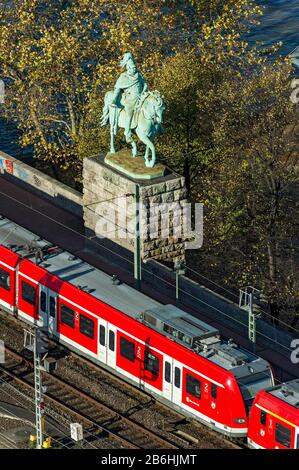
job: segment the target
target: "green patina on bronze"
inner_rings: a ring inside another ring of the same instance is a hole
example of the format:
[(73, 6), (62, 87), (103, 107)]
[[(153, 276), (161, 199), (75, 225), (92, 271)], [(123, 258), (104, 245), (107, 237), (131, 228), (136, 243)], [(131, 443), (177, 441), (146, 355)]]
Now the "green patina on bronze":
[(122, 72), (117, 80), (113, 91), (109, 91), (105, 94), (103, 111), (100, 123), (103, 126), (109, 125), (110, 129), (110, 153), (112, 154), (116, 152), (114, 140), (119, 128), (123, 128), (126, 141), (132, 148), (132, 152), (131, 157), (137, 157), (137, 146), (132, 136), (132, 130), (136, 134), (140, 141), (144, 143), (146, 147), (143, 164), (148, 168), (153, 168), (156, 164), (156, 157), (155, 148), (153, 141), (156, 136), (163, 131), (162, 127), (163, 113), (165, 108), (162, 96), (157, 90), (152, 91), (148, 91), (148, 86), (142, 75), (138, 69), (133, 56), (130, 52), (126, 52), (119, 66), (126, 68), (126, 71)]
[(143, 157), (137, 157), (133, 158), (130, 149), (123, 149), (115, 153), (108, 153), (104, 160), (106, 164), (120, 172), (132, 178), (136, 179), (140, 179), (149, 180), (157, 178), (164, 176), (166, 171), (166, 167), (162, 164), (158, 164), (151, 168), (145, 167)]

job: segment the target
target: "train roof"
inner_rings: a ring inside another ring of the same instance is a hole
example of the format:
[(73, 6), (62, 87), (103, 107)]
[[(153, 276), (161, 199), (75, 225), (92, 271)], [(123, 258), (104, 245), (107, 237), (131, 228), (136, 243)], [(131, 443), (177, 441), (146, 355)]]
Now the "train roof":
[(287, 383), (282, 383), (277, 386), (267, 390), (267, 393), (298, 409), (299, 409), (299, 379), (295, 379)]
[(50, 273), (90, 294), (94, 297), (119, 310), (135, 318), (139, 315), (140, 311), (145, 309), (157, 307), (159, 303), (138, 291), (134, 290), (129, 286), (117, 280), (66, 251), (58, 249), (47, 241), (35, 235), (29, 231), (6, 219), (0, 220), (0, 243), (4, 244), (16, 253), (25, 258), (34, 261), (35, 256), (39, 257), (40, 250), (44, 251), (43, 261), (36, 263), (41, 267), (45, 269)]
[(220, 334), (218, 330), (212, 326), (185, 312), (173, 305), (159, 305), (159, 306), (145, 311), (141, 313), (140, 318), (144, 323), (188, 348), (193, 350), (199, 354), (225, 369), (229, 370), (234, 374), (236, 378), (244, 380), (249, 379), (255, 374), (259, 373), (263, 374), (269, 367), (268, 363), (262, 359), (235, 344), (232, 340), (225, 342), (221, 341)]
[(232, 372), (237, 379), (250, 382), (255, 374), (262, 373), (269, 369), (269, 365), (266, 361), (233, 343), (233, 341), (221, 341), (219, 331), (213, 327), (173, 305), (163, 305), (156, 301), (69, 253), (57, 247), (4, 217), (0, 217), (0, 244), (5, 245), (20, 256), (35, 261), (37, 265), (45, 269), (53, 275), (65, 281), (120, 311), (143, 323), (147, 324), (148, 326), (223, 368)]

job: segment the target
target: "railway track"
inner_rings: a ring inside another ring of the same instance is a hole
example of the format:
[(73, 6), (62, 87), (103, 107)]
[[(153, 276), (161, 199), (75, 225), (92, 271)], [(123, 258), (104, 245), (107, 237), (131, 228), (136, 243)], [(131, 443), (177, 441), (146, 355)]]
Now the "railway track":
[[(189, 423), (193, 428), (193, 430), (197, 429), (204, 432), (214, 440), (216, 434), (216, 440), (228, 443), (229, 441), (229, 447), (237, 449), (246, 448), (245, 443), (227, 438), (209, 428), (205, 425), (191, 418), (188, 418), (177, 410), (173, 410), (167, 403), (157, 402), (157, 406), (165, 411), (165, 416), (169, 418), (169, 421), (173, 421)], [(95, 372), (100, 375), (99, 380), (104, 376), (115, 385), (116, 383), (120, 387), (125, 388), (142, 399), (146, 398), (152, 398), (152, 396), (147, 392), (136, 387), (136, 386), (125, 381), (108, 370), (100, 366), (81, 356), (72, 350), (70, 355), (73, 356), (78, 364), (81, 364), (87, 374), (89, 373)], [(185, 442), (192, 443), (192, 431), (191, 435), (184, 438)]]
[[(73, 416), (83, 424), (87, 430), (89, 435), (93, 436), (95, 440), (100, 442), (103, 437), (107, 437), (112, 441), (117, 444), (117, 447), (139, 449), (175, 449), (180, 448), (169, 440), (160, 436), (151, 430), (147, 429), (129, 418), (115, 411), (92, 397), (75, 386), (62, 379), (52, 375), (44, 373), (43, 384), (48, 388), (45, 394), (46, 402), (50, 402), (67, 414)], [(0, 366), (0, 371), (12, 380), (33, 391), (34, 389), (34, 381), (33, 366), (32, 362), (20, 354), (6, 346), (7, 362)]]
[[(94, 397), (98, 406), (103, 396), (101, 388), (104, 382), (109, 388), (109, 398), (108, 403), (116, 415), (120, 416), (119, 408), (115, 400), (111, 403), (111, 396), (116, 396), (121, 391), (126, 395), (125, 400), (132, 398), (136, 405), (134, 413), (131, 413), (131, 420), (136, 424), (141, 423), (137, 408), (146, 410), (150, 399), (151, 404), (148, 412), (152, 415), (156, 413), (163, 416), (154, 429), (158, 429), (163, 438), (165, 433), (175, 440), (167, 448), (207, 448), (232, 448), (237, 449), (244, 448), (244, 444), (229, 439), (203, 424), (193, 419), (186, 418), (184, 414), (159, 401), (155, 401), (149, 393), (125, 381), (111, 372), (76, 353), (53, 341), (61, 358), (65, 356), (64, 351), (67, 351), (68, 358), (72, 358), (73, 365), (67, 362), (64, 367), (60, 364), (57, 371), (61, 378), (67, 377), (68, 385), (75, 383), (79, 385), (78, 377), (82, 379), (79, 387), (86, 391), (86, 395)], [(20, 321), (1, 311), (2, 329), (2, 334), (6, 344), (14, 347), (13, 353), (16, 354), (15, 347), (20, 351), (23, 343), (23, 331)], [(86, 382), (93, 383), (93, 389), (86, 387)], [(89, 422), (85, 424), (93, 429), (95, 425)], [(128, 417), (128, 407), (123, 412)], [(27, 360), (28, 366), (32, 368), (32, 363)], [(70, 367), (74, 375), (68, 374)], [(124, 447), (128, 447), (128, 443), (124, 443)], [(77, 420), (83, 420), (78, 415)], [(142, 423), (142, 430), (146, 427)], [(25, 358), (21, 356), (23, 361), (26, 362)], [(130, 448), (134, 447), (130, 442)], [(48, 388), (48, 393), (52, 389)], [(157, 446), (154, 448), (163, 448)]]
[(0, 432), (0, 450), (7, 449), (18, 449), (17, 445), (4, 434), (6, 433)]

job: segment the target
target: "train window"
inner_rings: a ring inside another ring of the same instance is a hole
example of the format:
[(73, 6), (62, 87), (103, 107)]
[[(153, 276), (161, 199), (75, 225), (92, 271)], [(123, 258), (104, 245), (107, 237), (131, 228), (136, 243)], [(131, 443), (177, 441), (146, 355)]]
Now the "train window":
[(190, 346), (192, 345), (192, 338), (190, 336), (184, 335), (183, 338), (183, 342)]
[(45, 292), (43, 290), (40, 294), (40, 310), (44, 312), (48, 311), (47, 310), (47, 296)]
[(159, 358), (147, 350), (145, 350), (144, 355), (144, 366), (145, 370), (150, 371), (153, 375), (158, 376), (159, 376), (160, 362)]
[(218, 398), (217, 397), (217, 385), (213, 383), (211, 385), (211, 397), (214, 399)]
[(113, 331), (109, 330), (109, 348), (112, 352), (113, 351), (115, 350), (115, 333)]
[(171, 382), (171, 367), (170, 363), (166, 361), (165, 364), (165, 381), (169, 383)]
[(61, 306), (61, 323), (65, 324), (73, 328), (74, 328), (75, 324), (75, 315), (74, 310), (70, 308), (63, 304)]
[(280, 423), (276, 423), (275, 438), (276, 442), (286, 447), (290, 448), (291, 442), (291, 430), (285, 426), (281, 425)]
[(1, 287), (8, 291), (10, 290), (10, 273), (5, 270), (2, 268), (0, 268), (0, 287)]
[(145, 313), (144, 316), (144, 321), (149, 324), (155, 327), (156, 325), (156, 318), (147, 313)]
[(181, 378), (181, 372), (179, 368), (177, 367), (175, 367), (174, 378), (174, 383), (175, 387), (180, 388)]
[(79, 327), (80, 333), (84, 334), (84, 335), (90, 337), (88, 338), (94, 339), (94, 321), (87, 317), (83, 315), (80, 315)]
[(199, 399), (201, 398), (201, 383), (199, 380), (192, 376), (188, 374), (186, 374), (186, 392), (191, 395)]
[(175, 329), (169, 325), (165, 323), (164, 322), (163, 329), (164, 331), (175, 338), (176, 338), (190, 346), (191, 346), (192, 342), (192, 338), (179, 331)]
[(265, 411), (261, 410), (260, 417), (260, 424), (264, 426), (266, 426), (267, 418), (267, 413)]
[(105, 340), (106, 334), (106, 328), (102, 325), (100, 325), (99, 330), (99, 339), (100, 345), (105, 346), (106, 342)]
[(132, 362), (136, 361), (135, 360), (135, 347), (134, 343), (122, 337), (120, 339), (120, 355)]
[(54, 318), (55, 318), (56, 314), (56, 299), (54, 297), (50, 296), (50, 316)]
[(176, 338), (178, 338), (178, 331), (169, 325), (168, 324), (164, 324), (163, 329), (165, 332), (172, 336)]
[(31, 305), (35, 305), (36, 301), (36, 291), (35, 287), (29, 284), (25, 281), (22, 281), (21, 286), (21, 293), (22, 299), (31, 304)]
[(299, 449), (299, 435), (298, 433), (297, 438), (296, 449)]

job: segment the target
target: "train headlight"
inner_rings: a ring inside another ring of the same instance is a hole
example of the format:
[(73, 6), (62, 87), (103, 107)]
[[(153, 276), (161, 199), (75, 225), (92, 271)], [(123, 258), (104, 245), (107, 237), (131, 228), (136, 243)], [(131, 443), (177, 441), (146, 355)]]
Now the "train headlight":
[(235, 423), (240, 424), (242, 424), (246, 422), (246, 419), (242, 418), (237, 418), (233, 421), (235, 421)]

